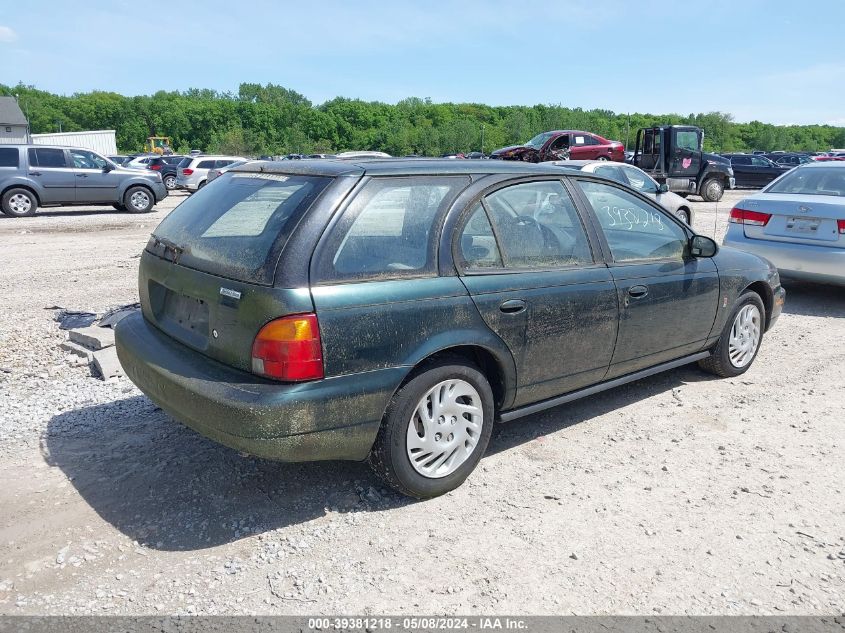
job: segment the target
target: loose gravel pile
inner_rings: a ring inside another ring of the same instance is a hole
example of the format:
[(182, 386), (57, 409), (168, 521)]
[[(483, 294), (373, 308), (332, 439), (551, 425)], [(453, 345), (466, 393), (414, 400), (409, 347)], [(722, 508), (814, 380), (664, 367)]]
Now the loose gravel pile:
[[(137, 301), (137, 258), (155, 224), (183, 198), (171, 195), (152, 215), (139, 216), (92, 209), (48, 209), (31, 219), (0, 218), (3, 265), (0, 269), (0, 614), (284, 614), (473, 613), (484, 612), (582, 614), (821, 614), (845, 610), (845, 464), (843, 446), (845, 399), (845, 292), (835, 288), (790, 284), (785, 314), (765, 339), (755, 366), (741, 378), (720, 381), (689, 366), (497, 428), (486, 459), (461, 489), (430, 502), (412, 502), (383, 488), (362, 463), (279, 464), (244, 456), (205, 439), (168, 418), (123, 377), (102, 381), (59, 348), (67, 333), (57, 327), (53, 306), (102, 313), (111, 307)], [(721, 237), (731, 203), (742, 196), (732, 191), (719, 205), (696, 203), (698, 231)]]

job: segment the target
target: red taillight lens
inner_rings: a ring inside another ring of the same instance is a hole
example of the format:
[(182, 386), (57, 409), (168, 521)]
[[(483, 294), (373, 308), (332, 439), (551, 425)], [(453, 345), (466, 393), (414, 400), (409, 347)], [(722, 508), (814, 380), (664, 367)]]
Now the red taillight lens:
[(729, 221), (733, 223), (760, 226), (765, 226), (771, 217), (771, 214), (741, 209), (737, 208), (733, 208), (731, 211)]
[(148, 165), (149, 169), (158, 171), (162, 169), (162, 166), (160, 165), (155, 164), (153, 165)]
[(841, 219), (837, 220), (837, 225), (839, 234), (845, 234), (845, 219)]
[(182, 170), (182, 174), (185, 176), (189, 176), (193, 174), (193, 169), (187, 168), (183, 169)]
[(302, 381), (319, 379), (324, 377), (321, 342), (317, 318), (315, 314), (300, 314), (277, 319), (266, 324), (259, 332), (255, 339), (252, 350), (252, 367), (253, 373), (266, 377), (284, 381)]

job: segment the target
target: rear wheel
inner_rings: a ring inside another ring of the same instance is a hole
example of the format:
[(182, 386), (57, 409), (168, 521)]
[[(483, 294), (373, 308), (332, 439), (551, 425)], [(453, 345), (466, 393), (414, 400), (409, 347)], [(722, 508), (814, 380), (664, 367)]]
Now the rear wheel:
[(727, 322), (711, 356), (698, 362), (701, 368), (720, 377), (733, 377), (745, 373), (756, 358), (762, 339), (765, 326), (765, 307), (759, 295), (750, 290), (741, 295), (738, 302)]
[(21, 188), (12, 188), (3, 194), (0, 204), (0, 209), (5, 214), (14, 217), (22, 217), (34, 215), (38, 206), (37, 200), (35, 196), (31, 191)]
[(707, 202), (717, 202), (722, 198), (724, 191), (724, 186), (722, 182), (719, 178), (709, 178), (702, 184), (700, 192), (701, 197)]
[(136, 213), (146, 213), (151, 210), (155, 203), (152, 193), (146, 188), (139, 186), (135, 186), (128, 189), (124, 196), (124, 205), (129, 212)]
[(172, 175), (167, 175), (163, 181), (166, 188), (169, 191), (176, 189), (177, 181), (176, 177)]
[(597, 158), (598, 161), (609, 161), (609, 159), (607, 156), (603, 156), (603, 155)]
[(473, 365), (456, 363), (458, 359), (449, 359), (431, 365), (400, 388), (390, 402), (369, 459), (372, 468), (387, 484), (402, 494), (418, 498), (432, 498), (459, 487), (477, 465), (487, 446), (492, 430), (494, 408), (492, 391), (484, 375)]

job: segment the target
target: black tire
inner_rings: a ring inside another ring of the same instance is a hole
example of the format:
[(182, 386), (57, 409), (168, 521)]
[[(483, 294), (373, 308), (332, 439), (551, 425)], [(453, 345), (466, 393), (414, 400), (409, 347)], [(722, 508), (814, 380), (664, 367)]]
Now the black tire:
[(123, 204), (129, 213), (145, 213), (150, 212), (155, 204), (155, 198), (151, 191), (143, 186), (132, 186), (126, 192), (123, 199)]
[(676, 211), (676, 216), (688, 225), (690, 224), (690, 213), (687, 208), (681, 207)]
[[(699, 361), (699, 366), (706, 371), (721, 377), (734, 377), (745, 373), (751, 366), (756, 358), (763, 340), (766, 318), (765, 307), (762, 300), (758, 294), (752, 291), (746, 291), (740, 297), (726, 322), (719, 339), (710, 357)], [(733, 326), (739, 312), (749, 304), (755, 305), (759, 311), (760, 316), (759, 337), (752, 358), (743, 367), (737, 367), (731, 360), (729, 354), (730, 339)]]
[(706, 179), (702, 184), (700, 190), (700, 196), (707, 202), (718, 202), (722, 197), (724, 193), (724, 185), (721, 179), (716, 177), (712, 177)]
[(23, 188), (12, 188), (4, 193), (0, 202), (0, 209), (3, 213), (12, 217), (25, 217), (34, 215), (38, 207), (38, 201), (35, 195), (27, 189)]
[[(447, 493), (461, 485), (477, 465), (486, 450), (492, 431), (494, 416), (494, 403), (492, 391), (487, 380), (477, 367), (465, 363), (464, 359), (450, 358), (435, 362), (425, 367), (395, 393), (386, 410), (379, 432), (368, 459), (373, 470), (387, 485), (404, 495), (420, 499), (432, 498)], [(411, 463), (406, 444), (409, 426), (413, 415), (419, 403), (433, 387), (448, 379), (457, 379), (469, 383), (481, 397), (482, 423), (477, 443), (465, 460), (451, 473), (439, 478), (426, 477), (418, 472)]]
[(685, 199), (690, 195), (690, 194), (686, 192), (680, 192), (676, 194)]
[(170, 174), (164, 177), (163, 182), (165, 186), (168, 191), (174, 191), (177, 187), (177, 179), (175, 175)]
[(119, 211), (125, 212), (127, 210), (125, 206), (121, 203), (116, 203), (112, 204), (113, 208)]
[(197, 191), (198, 191), (204, 187), (207, 183), (207, 182), (205, 179), (198, 184)]
[(601, 155), (597, 157), (598, 162), (599, 161), (608, 161), (610, 160), (609, 157), (602, 155)]

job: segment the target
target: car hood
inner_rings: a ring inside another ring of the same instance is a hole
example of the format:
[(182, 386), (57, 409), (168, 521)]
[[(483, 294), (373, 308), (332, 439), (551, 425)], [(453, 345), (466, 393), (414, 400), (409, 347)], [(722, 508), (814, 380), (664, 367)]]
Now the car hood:
[(519, 154), (523, 153), (527, 151), (537, 151), (533, 148), (522, 145), (515, 145), (498, 149), (491, 153), (491, 156), (501, 156)]
[(717, 154), (707, 153), (702, 153), (702, 158), (708, 161), (721, 163), (730, 166), (730, 159), (724, 157)]

